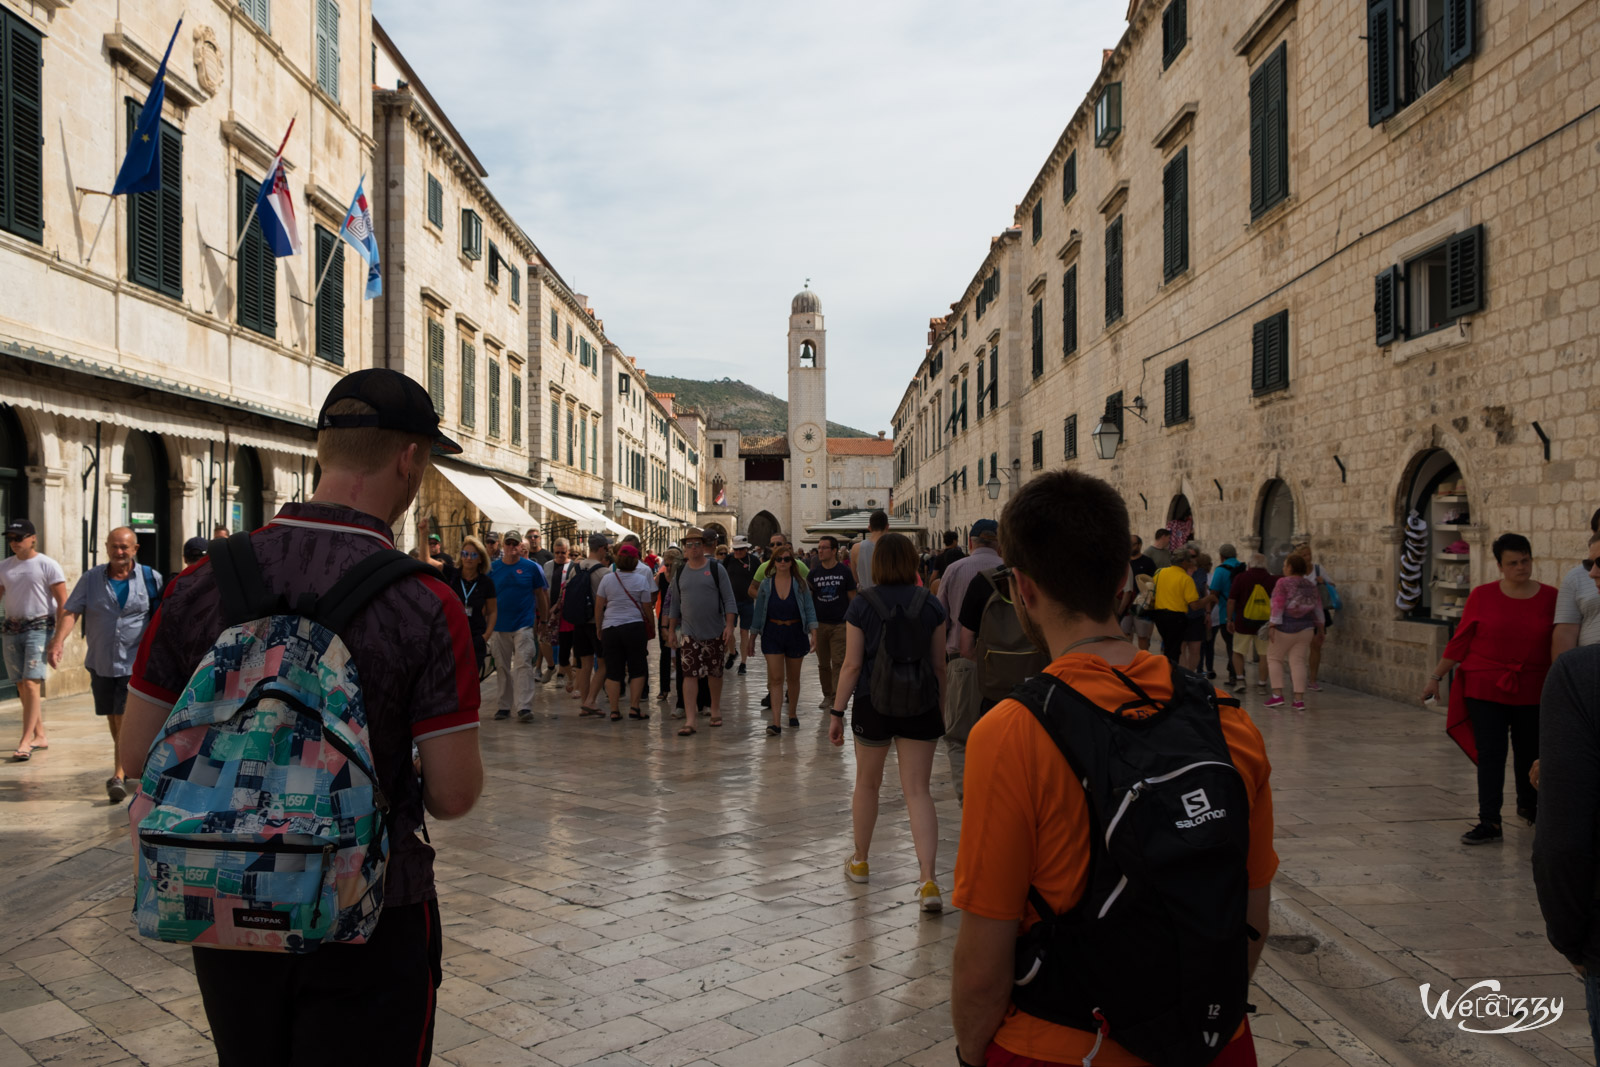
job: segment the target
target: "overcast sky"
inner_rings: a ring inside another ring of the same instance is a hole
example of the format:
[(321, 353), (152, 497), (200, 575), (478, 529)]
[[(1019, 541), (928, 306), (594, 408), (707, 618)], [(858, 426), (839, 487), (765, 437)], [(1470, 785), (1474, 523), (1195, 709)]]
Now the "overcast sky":
[(374, 12), (488, 170), (491, 189), (577, 292), (588, 294), (610, 337), (649, 372), (699, 378), (735, 377), (784, 396), (788, 302), (808, 278), (822, 299), (828, 333), (829, 418), (866, 430), (889, 429), (895, 406), (925, 349), (927, 322), (959, 297), (1096, 76), (1102, 49), (1115, 46), (1125, 28), (1123, 0), (1060, 0), (916, 3), (893, 0), (787, 3), (477, 0), (443, 9), (435, 0), (374, 0)]

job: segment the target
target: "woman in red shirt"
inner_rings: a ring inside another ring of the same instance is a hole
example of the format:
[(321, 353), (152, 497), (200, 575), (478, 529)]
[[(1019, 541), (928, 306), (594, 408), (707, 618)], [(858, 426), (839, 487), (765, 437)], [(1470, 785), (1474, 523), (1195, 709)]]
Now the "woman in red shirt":
[(1531, 826), (1536, 818), (1537, 794), (1528, 777), (1538, 753), (1539, 701), (1550, 659), (1557, 588), (1532, 580), (1531, 544), (1523, 535), (1510, 533), (1498, 537), (1492, 547), (1502, 578), (1474, 588), (1469, 595), (1458, 630), (1447, 646), (1422, 697), (1435, 700), (1442, 678), (1453, 669), (1457, 672), (1451, 684), (1447, 732), (1478, 765), (1479, 823), (1460, 838), (1464, 844), (1475, 845), (1502, 840), (1501, 816), (1508, 731), (1512, 747), (1518, 814)]

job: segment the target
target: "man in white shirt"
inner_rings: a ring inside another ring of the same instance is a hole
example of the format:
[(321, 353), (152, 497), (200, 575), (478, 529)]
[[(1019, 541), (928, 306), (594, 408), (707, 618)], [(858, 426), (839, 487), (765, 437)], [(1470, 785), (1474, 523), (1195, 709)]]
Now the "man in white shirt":
[[(1552, 661), (1571, 648), (1600, 644), (1600, 595), (1592, 578), (1590, 568), (1600, 554), (1600, 532), (1592, 532), (1586, 555), (1586, 562), (1569, 570), (1560, 584), (1554, 616), (1555, 624), (1552, 637)], [(1596, 511), (1591, 524), (1592, 531), (1600, 524), (1600, 511)]]
[(16, 518), (5, 526), (4, 539), (12, 557), (0, 562), (0, 642), (7, 677), (16, 682), (23, 712), (22, 736), (12, 758), (17, 762), (30, 760), (33, 750), (49, 746), (42, 722), (41, 684), (46, 675), (45, 649), (50, 635), (58, 623), (67, 597), (64, 571), (56, 561), (38, 552), (36, 528), (27, 518)]

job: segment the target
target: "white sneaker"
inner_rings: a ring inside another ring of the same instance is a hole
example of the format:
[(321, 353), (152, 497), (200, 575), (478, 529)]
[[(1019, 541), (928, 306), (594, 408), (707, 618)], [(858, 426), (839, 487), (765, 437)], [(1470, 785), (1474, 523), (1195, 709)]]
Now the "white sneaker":
[(938, 885), (933, 881), (928, 881), (921, 886), (917, 894), (921, 910), (925, 912), (933, 913), (942, 912), (942, 897)]

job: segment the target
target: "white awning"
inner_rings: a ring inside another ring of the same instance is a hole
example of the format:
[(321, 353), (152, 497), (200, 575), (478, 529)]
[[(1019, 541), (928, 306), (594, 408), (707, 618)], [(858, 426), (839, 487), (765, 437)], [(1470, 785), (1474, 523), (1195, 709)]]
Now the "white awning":
[(592, 532), (602, 530), (622, 536), (633, 532), (605, 517), (602, 513), (583, 502), (570, 497), (547, 493), (541, 489), (509, 482), (503, 482), (507, 488), (544, 509), (566, 517), (578, 523), (580, 529)]
[(435, 460), (434, 466), (470, 503), (484, 513), (492, 524), (521, 530), (538, 525), (536, 520), (510, 496), (496, 479), (484, 473), (464, 468), (447, 461)]
[(225, 439), (236, 445), (247, 445), (257, 449), (313, 458), (317, 455), (314, 443), (232, 426), (187, 415), (110, 401), (35, 382), (14, 380), (5, 382), (3, 401), (20, 407), (37, 409), (61, 417), (104, 423), (169, 436), (194, 440), (220, 442)]
[(624, 513), (639, 519), (664, 527), (670, 527), (676, 525), (672, 521), (651, 513), (637, 510), (630, 508), (624, 508)]

